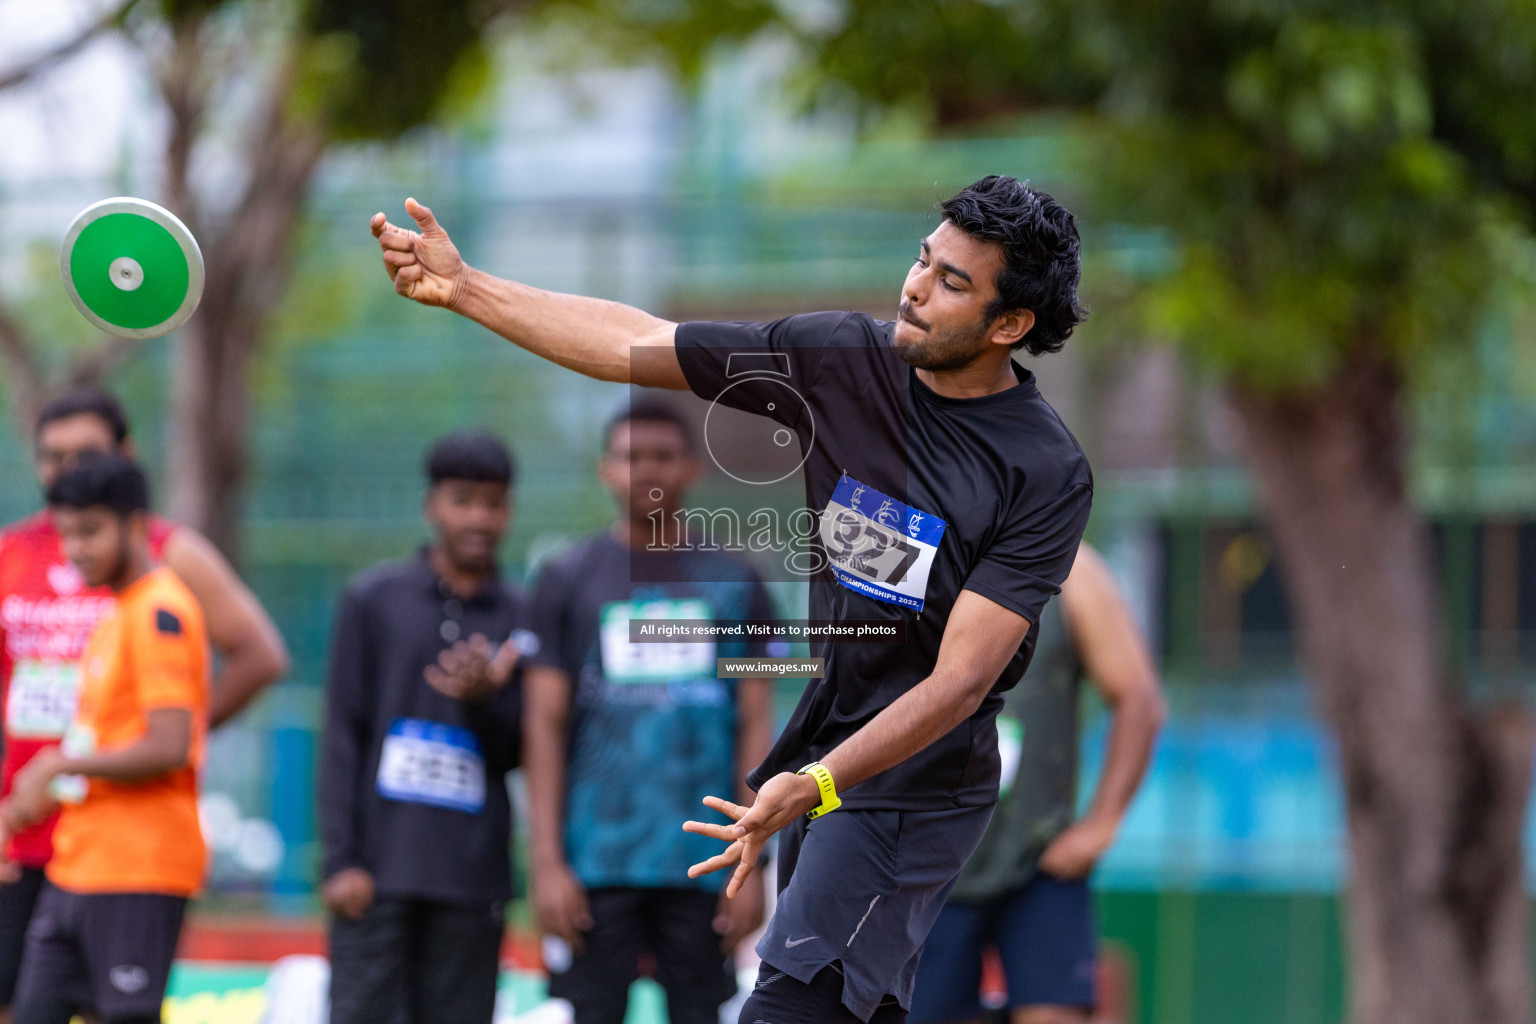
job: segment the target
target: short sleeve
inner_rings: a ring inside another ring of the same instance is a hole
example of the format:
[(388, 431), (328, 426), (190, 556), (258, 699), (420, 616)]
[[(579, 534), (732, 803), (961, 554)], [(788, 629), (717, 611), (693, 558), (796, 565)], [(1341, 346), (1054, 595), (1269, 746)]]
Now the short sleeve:
[(691, 390), (701, 398), (747, 412), (764, 415), (796, 430), (804, 404), (784, 400), (786, 386), (801, 392), (813, 388), (820, 373), (820, 364), (835, 332), (851, 315), (843, 312), (823, 312), (798, 315), (762, 323), (697, 321), (680, 324), (675, 337), (677, 357)]
[(171, 707), (198, 710), (204, 703), (206, 657), (201, 647), (201, 629), (187, 609), (174, 602), (154, 602), (146, 606), (145, 618), (136, 624), (139, 634), (136, 670), (140, 705), (146, 709)]
[(1020, 498), (988, 548), (982, 554), (962, 588), (973, 591), (1019, 614), (1034, 626), (1049, 599), (1059, 593), (1061, 584), (1070, 572), (1090, 514), (1092, 494), (1092, 484), (1075, 481), (1043, 504), (1029, 496)]
[(532, 651), (524, 655), (524, 664), (557, 668), (574, 676), (579, 669), (568, 649), (572, 644), (566, 611), (569, 594), (569, 587), (557, 562), (544, 567), (534, 586), (527, 621), (527, 628), (537, 640)]

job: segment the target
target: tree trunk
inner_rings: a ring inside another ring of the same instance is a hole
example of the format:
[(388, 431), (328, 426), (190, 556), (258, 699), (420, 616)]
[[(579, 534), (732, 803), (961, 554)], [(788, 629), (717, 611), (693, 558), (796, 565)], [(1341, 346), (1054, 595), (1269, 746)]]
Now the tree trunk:
[(1436, 569), (1423, 523), (1411, 506), (1406, 484), (1400, 379), (1364, 345), (1329, 385), (1302, 397), (1274, 398), (1234, 391), (1308, 668), (1323, 713), (1337, 736), (1345, 794), (1351, 867), (1347, 903), (1351, 977), (1350, 1017), (1354, 1024), (1529, 1024), (1531, 1005), (1521, 841), (1536, 735), (1530, 716), (1513, 708), (1474, 709), (1444, 683)]
[(235, 563), (239, 560), (239, 523), (248, 459), (251, 366), (269, 315), (282, 300), (293, 258), (293, 242), (307, 192), (324, 148), (326, 131), (312, 118), (297, 117), (289, 107), (297, 70), (291, 60), (274, 78), (264, 117), (251, 136), (249, 175), (240, 200), (214, 231), (199, 215), (199, 207), (189, 190), (187, 169), (203, 108), (201, 55), (195, 25), (187, 25), (160, 83), (174, 122), (167, 146), (167, 181), (170, 202), (199, 236), (205, 259), (205, 286), (200, 308), (179, 337), (172, 383), (173, 435), (170, 458), (168, 507), (173, 518), (199, 529)]

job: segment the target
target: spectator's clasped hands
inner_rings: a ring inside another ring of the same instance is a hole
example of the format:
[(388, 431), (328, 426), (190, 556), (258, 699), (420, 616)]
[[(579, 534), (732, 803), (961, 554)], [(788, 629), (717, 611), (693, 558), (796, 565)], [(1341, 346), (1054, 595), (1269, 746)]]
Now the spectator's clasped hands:
[(453, 699), (471, 702), (486, 699), (502, 689), (508, 682), (520, 656), (519, 647), (510, 641), (496, 646), (483, 635), (478, 633), (440, 652), (437, 664), (427, 666), (424, 672), (425, 679), (435, 690)]

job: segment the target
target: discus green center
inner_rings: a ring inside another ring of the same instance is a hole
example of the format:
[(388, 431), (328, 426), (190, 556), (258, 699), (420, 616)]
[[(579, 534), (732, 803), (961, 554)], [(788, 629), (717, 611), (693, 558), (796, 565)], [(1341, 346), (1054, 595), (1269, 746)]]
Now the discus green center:
[[(70, 271), (73, 284), (85, 305), (104, 321), (123, 328), (148, 328), (162, 323), (175, 314), (187, 297), (190, 275), (186, 256), (171, 232), (147, 217), (130, 213), (111, 213), (92, 222), (78, 235), (70, 255)], [(114, 261), (124, 257), (134, 260), (142, 270), (142, 285), (126, 291), (119, 282), (114, 282), (111, 270)]]

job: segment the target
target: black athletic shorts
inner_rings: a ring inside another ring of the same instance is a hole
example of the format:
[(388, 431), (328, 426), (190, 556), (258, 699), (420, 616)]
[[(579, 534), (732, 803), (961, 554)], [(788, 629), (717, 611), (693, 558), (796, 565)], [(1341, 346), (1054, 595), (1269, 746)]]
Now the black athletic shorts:
[(330, 1024), (491, 1024), (494, 1012), (506, 903), (455, 904), (384, 896), (376, 900), (360, 919), (333, 917), (330, 930)]
[(834, 964), (823, 968), (808, 985), (767, 964), (760, 965), (758, 979), (738, 1018), (738, 1024), (905, 1024), (908, 1015), (893, 995), (885, 997), (867, 1021), (863, 1021), (844, 1005), (842, 999), (844, 980), (840, 965)]
[(839, 964), (842, 972), (842, 1002), (859, 1020), (869, 1021), (889, 996), (908, 1009), (921, 948), (962, 867), (978, 845), (992, 815), (992, 805), (937, 811), (839, 810), (813, 820), (802, 819), (779, 834), (779, 902), (756, 950), (764, 963), (808, 986), (829, 965)]
[(0, 886), (0, 1007), (9, 1006), (13, 1002), (25, 948), (26, 934), (45, 879), (42, 868), (22, 868), (22, 876), (17, 882)]
[(575, 1024), (622, 1024), (626, 1016), (629, 988), (639, 975), (640, 954), (648, 952), (655, 960), (655, 979), (667, 995), (668, 1019), (674, 1024), (718, 1024), (720, 1006), (737, 994), (732, 958), (720, 951), (721, 937), (712, 929), (720, 898), (718, 893), (689, 889), (653, 888), (598, 888), (587, 893), (593, 928), (584, 935), (584, 950), (573, 957), (568, 970), (550, 975), (550, 995), (572, 1003)]
[(159, 1018), (187, 902), (185, 897), (147, 893), (79, 894), (44, 883), (28, 934), (24, 959), (15, 999), (15, 1017), (21, 1020), (29, 1003), (54, 1004), (63, 1001), (106, 1020), (137, 1017)]

